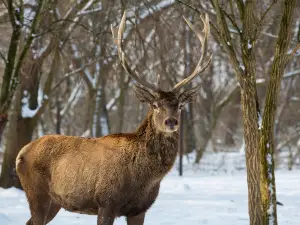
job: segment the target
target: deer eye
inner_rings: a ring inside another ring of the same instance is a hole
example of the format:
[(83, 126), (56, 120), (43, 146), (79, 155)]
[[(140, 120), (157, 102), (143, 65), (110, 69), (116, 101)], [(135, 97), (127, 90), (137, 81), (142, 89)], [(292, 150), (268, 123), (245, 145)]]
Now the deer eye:
[(178, 110), (182, 110), (184, 106), (183, 104), (180, 104), (178, 108), (180, 109)]
[(158, 109), (158, 105), (157, 102), (154, 102), (152, 106), (153, 106), (154, 109)]

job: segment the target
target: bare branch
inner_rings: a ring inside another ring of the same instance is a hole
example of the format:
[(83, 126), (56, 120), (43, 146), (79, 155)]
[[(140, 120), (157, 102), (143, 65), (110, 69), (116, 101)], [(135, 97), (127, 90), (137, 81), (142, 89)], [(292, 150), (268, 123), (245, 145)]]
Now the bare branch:
[(83, 71), (84, 70), (89, 66), (95, 63), (96, 61), (97, 60), (93, 61), (84, 65), (80, 68), (74, 70), (66, 74), (54, 85), (49, 93), (51, 93), (55, 91), (60, 85), (63, 82), (69, 78), (73, 76), (78, 74), (78, 73)]
[(223, 9), (221, 9), (224, 14), (229, 20), (231, 23), (235, 28), (241, 37), (242, 33), (235, 20)]
[(126, 21), (126, 10), (125, 10), (121, 21), (119, 27), (119, 29), (117, 30), (111, 26), (111, 29), (114, 41), (118, 48), (118, 52), (119, 58), (123, 67), (128, 74), (135, 80), (140, 84), (150, 89), (151, 90), (155, 91), (155, 92), (160, 90), (159, 88), (145, 80), (141, 79), (136, 70), (132, 70), (128, 63), (124, 52), (122, 48), (122, 38), (125, 27)]
[(292, 49), (291, 53), (287, 54), (285, 59), (286, 63), (285, 61), (286, 65), (295, 55), (299, 50), (300, 52), (300, 43), (298, 44), (297, 44), (293, 50)]
[(262, 16), (259, 21), (258, 24), (258, 26), (261, 26), (263, 24), (263, 20), (264, 20), (268, 13), (275, 4), (277, 1), (273, 1), (270, 5), (262, 15)]
[(240, 16), (243, 20), (244, 14), (244, 6), (245, 8), (244, 3), (242, 0), (235, 0), (237, 5), (237, 7), (239, 11)]
[(299, 70), (295, 70), (290, 72), (285, 73), (283, 77), (283, 79), (290, 78), (297, 75), (300, 75), (300, 68)]
[(218, 0), (213, 0), (213, 4), (216, 11), (218, 23), (219, 23), (220, 31), (221, 35), (219, 39), (219, 40), (227, 51), (232, 62), (233, 67), (236, 72), (238, 75), (239, 80), (242, 74), (243, 76), (243, 70), (240, 65), (240, 63), (237, 57), (237, 55), (233, 46), (232, 41), (226, 20), (222, 10), (219, 4)]
[(195, 27), (184, 17), (183, 17), (186, 22), (191, 29), (192, 29), (199, 39), (201, 43), (202, 48), (201, 55), (200, 59), (195, 69), (192, 73), (192, 74), (180, 82), (178, 83), (173, 87), (173, 91), (178, 91), (179, 89), (187, 84), (197, 76), (197, 75), (202, 73), (207, 69), (211, 62), (212, 58), (212, 54), (208, 54), (208, 39), (210, 34), (210, 30), (209, 19), (208, 14), (205, 14), (205, 18), (204, 19), (201, 15), (200, 17), (203, 23), (204, 27), (202, 31), (199, 30)]

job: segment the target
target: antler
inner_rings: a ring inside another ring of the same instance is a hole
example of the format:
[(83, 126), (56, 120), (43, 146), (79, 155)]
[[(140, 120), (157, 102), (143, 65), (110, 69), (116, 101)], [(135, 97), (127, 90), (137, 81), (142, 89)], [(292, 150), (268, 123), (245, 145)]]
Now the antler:
[(145, 80), (141, 79), (137, 72), (137, 71), (131, 69), (131, 68), (129, 65), (125, 56), (125, 54), (122, 48), (122, 39), (125, 26), (126, 22), (126, 10), (125, 10), (121, 21), (119, 27), (119, 29), (117, 30), (111, 26), (111, 29), (114, 40), (118, 48), (118, 54), (122, 65), (128, 74), (135, 80), (140, 84), (147, 88), (156, 92), (160, 90), (161, 89), (153, 84), (152, 84)]
[(201, 31), (195, 27), (184, 17), (183, 17), (186, 22), (191, 29), (192, 29), (199, 39), (201, 43), (202, 49), (202, 51), (200, 59), (195, 69), (192, 74), (178, 83), (173, 87), (172, 91), (178, 91), (179, 89), (187, 84), (196, 77), (196, 75), (203, 73), (210, 64), (212, 59), (212, 54), (208, 55), (207, 56), (208, 48), (208, 39), (210, 32), (209, 19), (208, 14), (205, 14), (205, 18), (204, 19), (201, 15), (200, 17), (204, 25), (204, 27), (202, 31)]

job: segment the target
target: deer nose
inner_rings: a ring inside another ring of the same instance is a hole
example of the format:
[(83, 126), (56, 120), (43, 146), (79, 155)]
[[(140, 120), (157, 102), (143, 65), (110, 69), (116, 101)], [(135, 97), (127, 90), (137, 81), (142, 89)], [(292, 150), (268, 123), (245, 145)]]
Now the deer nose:
[(177, 119), (173, 117), (174, 118), (169, 118), (165, 120), (165, 125), (170, 127), (173, 128), (175, 128), (173, 127), (178, 125), (178, 120)]

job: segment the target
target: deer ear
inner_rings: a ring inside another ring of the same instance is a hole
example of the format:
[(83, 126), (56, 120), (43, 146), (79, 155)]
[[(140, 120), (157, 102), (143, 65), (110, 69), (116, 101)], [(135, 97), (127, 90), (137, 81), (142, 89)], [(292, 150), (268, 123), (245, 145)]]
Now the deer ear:
[(150, 104), (154, 101), (155, 97), (147, 90), (139, 86), (135, 85), (134, 84), (134, 88), (137, 98), (142, 102), (150, 103)]
[(187, 104), (187, 103), (195, 101), (200, 91), (200, 85), (199, 85), (195, 87), (186, 91), (184, 91), (184, 92), (180, 94), (178, 98), (181, 104)]

